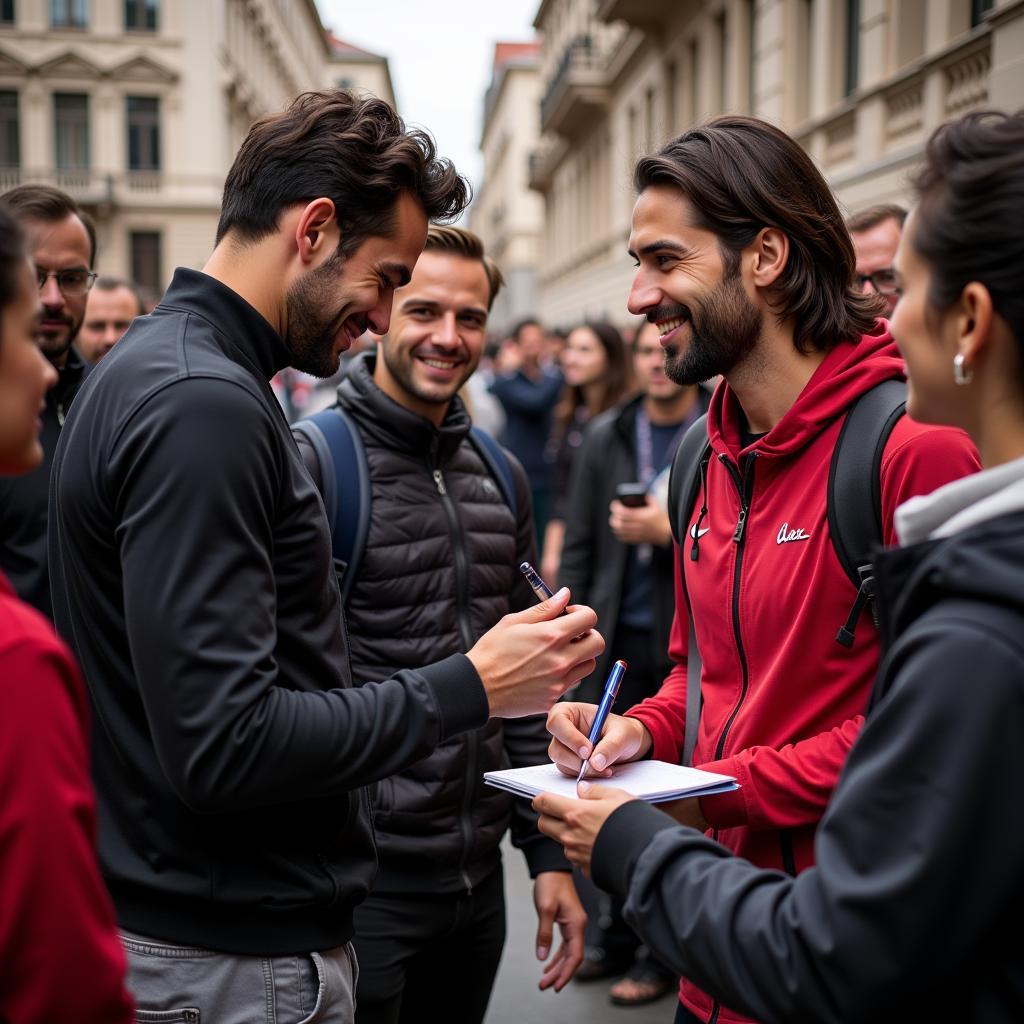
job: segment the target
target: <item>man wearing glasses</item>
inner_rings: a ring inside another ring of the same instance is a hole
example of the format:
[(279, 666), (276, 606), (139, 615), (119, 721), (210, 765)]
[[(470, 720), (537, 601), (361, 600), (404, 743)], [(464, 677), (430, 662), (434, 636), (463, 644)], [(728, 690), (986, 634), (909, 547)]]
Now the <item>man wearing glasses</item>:
[(51, 462), (65, 415), (87, 372), (87, 365), (72, 344), (83, 323), (88, 293), (97, 275), (92, 271), (96, 248), (94, 227), (70, 196), (52, 186), (20, 185), (2, 196), (28, 237), (30, 255), (36, 271), (40, 290), (41, 310), (38, 337), (41, 350), (58, 371), (58, 381), (48, 394), (41, 418), (44, 461), (36, 470), (23, 476), (0, 478), (0, 568), (6, 573), (19, 596), (51, 619), (52, 611), (47, 559), (47, 503)]
[(891, 316), (900, 295), (893, 263), (907, 213), (906, 209), (894, 204), (879, 204), (859, 212), (848, 219), (847, 224), (854, 246), (856, 257), (856, 276), (862, 291), (873, 291), (879, 294), (887, 304), (887, 316)]

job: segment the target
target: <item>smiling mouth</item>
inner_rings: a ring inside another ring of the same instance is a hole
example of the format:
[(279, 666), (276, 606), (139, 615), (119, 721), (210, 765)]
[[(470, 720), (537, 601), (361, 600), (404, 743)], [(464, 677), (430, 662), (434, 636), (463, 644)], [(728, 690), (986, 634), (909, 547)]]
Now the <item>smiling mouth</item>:
[(656, 325), (661, 333), (659, 341), (662, 346), (669, 344), (679, 329), (691, 319), (687, 316), (682, 316), (656, 321)]
[(420, 356), (419, 359), (423, 364), (434, 369), (443, 370), (454, 370), (461, 364), (456, 361), (441, 360), (434, 358)]

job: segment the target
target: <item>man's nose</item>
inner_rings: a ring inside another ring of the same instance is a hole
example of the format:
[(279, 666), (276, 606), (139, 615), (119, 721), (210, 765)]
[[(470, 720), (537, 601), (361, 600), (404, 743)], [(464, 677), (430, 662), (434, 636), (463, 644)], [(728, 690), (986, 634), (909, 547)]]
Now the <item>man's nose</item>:
[(65, 301), (63, 294), (58, 286), (55, 275), (49, 275), (40, 291), (40, 300), (44, 306), (55, 308), (63, 307)]
[(456, 318), (454, 312), (450, 312), (443, 315), (433, 334), (432, 341), (436, 344), (440, 345), (453, 346), (459, 343), (458, 331)]
[(646, 311), (655, 307), (659, 304), (661, 295), (660, 290), (647, 280), (645, 275), (642, 271), (638, 271), (633, 280), (627, 302), (627, 310), (634, 315), (643, 315)]

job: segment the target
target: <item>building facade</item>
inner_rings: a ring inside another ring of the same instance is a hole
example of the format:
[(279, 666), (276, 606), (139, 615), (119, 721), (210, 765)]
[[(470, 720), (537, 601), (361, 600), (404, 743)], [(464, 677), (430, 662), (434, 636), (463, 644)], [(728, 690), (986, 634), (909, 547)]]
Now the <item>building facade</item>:
[(499, 42), (495, 47), (491, 84), (485, 96), (481, 148), (484, 160), (483, 183), (476, 192), (471, 215), (471, 228), (483, 239), (487, 253), (499, 263), (507, 283), (497, 299), (489, 320), (490, 329), (497, 335), (506, 335), (521, 317), (536, 315), (538, 298), (536, 281), (544, 216), (543, 198), (528, 186), (528, 157), (540, 140), (540, 42), (515, 43)]
[(692, 124), (721, 113), (752, 113), (792, 132), (814, 158), (848, 213), (882, 201), (907, 201), (907, 175), (920, 158), (927, 136), (942, 122), (979, 107), (1018, 110), (1024, 97), (1024, 0), (675, 0), (543, 0), (533, 22), (542, 35), (541, 140), (529, 158), (529, 182), (545, 200), (544, 230), (538, 272), (539, 312), (548, 325), (568, 327), (586, 318), (605, 317), (623, 325), (630, 321), (625, 305), (633, 268), (626, 252), (633, 197), (629, 178), (634, 162)]
[(365, 59), (352, 61), (341, 43), (325, 32), (313, 0), (0, 0), (0, 193), (20, 182), (51, 183), (71, 193), (97, 221), (100, 273), (126, 277), (150, 293), (161, 293), (176, 265), (201, 267), (213, 246), (224, 176), (253, 119), (284, 106), (298, 93), (335, 83), (341, 76), (372, 90), (378, 85), (377, 64), (369, 77)]

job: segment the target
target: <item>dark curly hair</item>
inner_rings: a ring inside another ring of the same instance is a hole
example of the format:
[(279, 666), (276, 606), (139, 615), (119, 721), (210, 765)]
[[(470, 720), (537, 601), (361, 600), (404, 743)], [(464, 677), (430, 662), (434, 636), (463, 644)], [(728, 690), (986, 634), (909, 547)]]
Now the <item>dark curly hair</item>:
[(291, 206), (326, 196), (333, 201), (342, 238), (339, 254), (348, 255), (367, 237), (386, 235), (393, 230), (395, 205), (401, 191), (409, 191), (421, 204), (429, 221), (446, 221), (456, 218), (470, 202), (471, 188), (449, 160), (438, 158), (433, 138), (420, 128), (408, 128), (390, 105), (380, 99), (339, 89), (299, 95), (286, 110), (255, 121), (241, 146), (226, 179), (216, 239), (218, 244), (229, 232), (244, 244), (258, 241), (276, 230), (281, 212)]
[(999, 315), (1006, 321), (1024, 354), (1024, 291), (1021, 280), (1024, 269), (1024, 110), (1015, 114), (979, 110), (938, 128), (926, 144), (925, 162), (913, 181), (920, 202), (914, 215), (911, 245), (931, 267), (929, 301), (940, 310), (954, 303), (968, 283), (976, 281), (985, 286)]
[(884, 306), (878, 296), (862, 294), (855, 285), (855, 256), (851, 238), (832, 192), (810, 157), (794, 139), (773, 125), (752, 117), (724, 116), (689, 130), (665, 145), (656, 155), (640, 158), (634, 169), (634, 187), (638, 193), (653, 185), (676, 186), (691, 200), (699, 225), (717, 235), (727, 272), (736, 272), (740, 253), (764, 227), (775, 227), (787, 235), (790, 249), (786, 266), (771, 292), (772, 309), (780, 319), (793, 319), (795, 346), (802, 352), (831, 349), (842, 339), (856, 340), (872, 330)]

